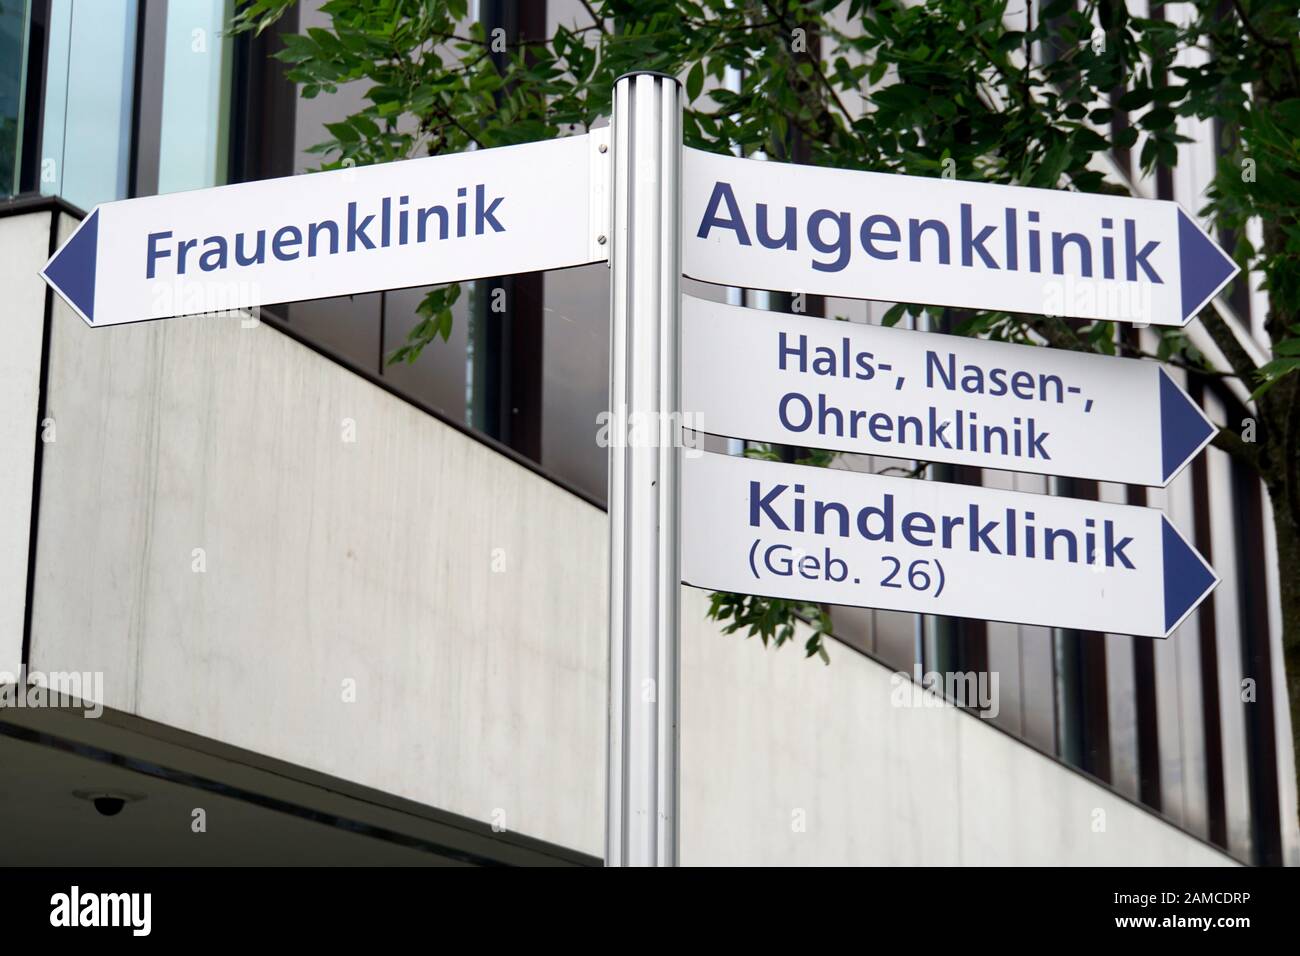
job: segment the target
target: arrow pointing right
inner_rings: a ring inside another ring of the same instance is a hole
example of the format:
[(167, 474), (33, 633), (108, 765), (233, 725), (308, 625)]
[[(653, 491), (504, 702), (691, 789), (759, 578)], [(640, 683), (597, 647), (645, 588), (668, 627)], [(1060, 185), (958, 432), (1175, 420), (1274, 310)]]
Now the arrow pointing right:
[(1178, 212), (1178, 236), (1183, 324), (1192, 319), (1233, 277), (1239, 270), (1237, 264), (1179, 207)]
[(1218, 583), (1219, 578), (1200, 556), (1181, 536), (1169, 521), (1162, 516), (1163, 587), (1166, 635), (1172, 632), (1201, 602)]
[(723, 285), (890, 301), (1184, 327), (1235, 275), (1239, 267), (1175, 202), (760, 161), (687, 149), (683, 150), (682, 271), (692, 278)]
[(1169, 636), (1218, 583), (1216, 575), (1162, 513), (1154, 509), (759, 460), (707, 453), (682, 457), (682, 578), (695, 587), (818, 602), (1162, 638)]
[(685, 296), (682, 313), (682, 408), (697, 430), (722, 436), (850, 452), (1164, 487), (1212, 438), (1217, 428), (1157, 363), (754, 310)]
[(1215, 426), (1161, 367), (1159, 373), (1159, 392), (1162, 470), (1165, 485), (1211, 441), (1215, 432)]

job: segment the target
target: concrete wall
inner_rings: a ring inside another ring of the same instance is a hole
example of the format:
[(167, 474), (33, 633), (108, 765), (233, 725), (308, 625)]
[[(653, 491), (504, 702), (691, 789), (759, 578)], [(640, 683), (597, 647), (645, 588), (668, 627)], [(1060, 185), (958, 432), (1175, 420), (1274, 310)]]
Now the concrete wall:
[(238, 319), (192, 319), (92, 330), (60, 304), (54, 316), (49, 375), (49, 412), (58, 422), (58, 441), (45, 449), (32, 659), (41, 670), (104, 671), (106, 706), (481, 820), (503, 810), (506, 827), (597, 854), (602, 843), (605, 601), (595, 568), (605, 548), (602, 513), (266, 326), (244, 328)]
[(45, 285), (38, 274), (48, 257), (51, 212), (0, 218), (0, 487), (3, 491), (3, 506), (0, 510), (0, 672), (17, 673), (21, 661), (35, 452), (34, 429), (37, 425), (40, 361), (42, 343)]
[[(57, 441), (45, 448), (31, 663), (45, 670), (103, 670), (106, 705), (129, 714), (433, 806), (596, 855), (602, 849), (605, 706), (605, 514), (264, 325), (245, 329), (237, 319), (192, 319), (93, 331), (60, 305), (53, 318), (48, 407), (58, 424)], [(683, 760), (683, 859), (689, 863), (1217, 863), (1227, 858), (979, 720), (948, 708), (891, 707), (889, 671), (841, 646), (831, 667), (719, 634), (704, 620), (705, 594), (687, 591), (684, 611)]]
[(1223, 854), (974, 716), (929, 697), (921, 698), (933, 706), (899, 706), (916, 696), (885, 667), (841, 645), (831, 646), (831, 666), (803, 659), (802, 642), (766, 653), (756, 639), (719, 635), (704, 619), (708, 594), (688, 589), (684, 605), (682, 861), (689, 864), (928, 865), (1213, 865), (1230, 862)]

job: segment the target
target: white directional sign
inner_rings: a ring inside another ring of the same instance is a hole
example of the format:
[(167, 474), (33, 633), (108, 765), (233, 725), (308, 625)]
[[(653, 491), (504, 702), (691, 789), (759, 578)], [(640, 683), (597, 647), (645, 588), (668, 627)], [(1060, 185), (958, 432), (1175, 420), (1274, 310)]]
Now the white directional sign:
[(682, 461), (682, 573), (685, 583), (704, 588), (819, 602), (1156, 637), (1167, 637), (1217, 583), (1217, 576), (1158, 510), (706, 454)]
[(97, 206), (41, 272), (48, 282), (90, 325), (98, 326), (581, 265), (606, 259), (606, 248), (599, 243), (608, 201), (601, 188), (606, 158), (597, 152), (607, 132), (544, 142), (411, 160), (108, 203)]
[(683, 411), (692, 414), (699, 430), (731, 437), (886, 456), (1164, 487), (1211, 439), (1216, 428), (1157, 363), (745, 309), (686, 296), (683, 301)]
[(725, 285), (890, 301), (1183, 326), (1239, 271), (1236, 265), (1176, 203), (961, 181), (833, 169), (749, 160), (685, 149), (683, 166), (682, 271), (693, 278)]

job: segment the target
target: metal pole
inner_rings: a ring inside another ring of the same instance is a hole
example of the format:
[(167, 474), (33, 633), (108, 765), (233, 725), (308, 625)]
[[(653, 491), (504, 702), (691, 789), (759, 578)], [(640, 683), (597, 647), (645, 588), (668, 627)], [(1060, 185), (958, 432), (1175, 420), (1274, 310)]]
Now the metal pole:
[(679, 401), (681, 104), (679, 83), (669, 75), (641, 72), (623, 76), (615, 84), (612, 124), (611, 309), (611, 418), (622, 424), (610, 450), (609, 518), (610, 534), (610, 627), (606, 863), (611, 866), (668, 866), (677, 864), (678, 824), (679, 478), (678, 445)]

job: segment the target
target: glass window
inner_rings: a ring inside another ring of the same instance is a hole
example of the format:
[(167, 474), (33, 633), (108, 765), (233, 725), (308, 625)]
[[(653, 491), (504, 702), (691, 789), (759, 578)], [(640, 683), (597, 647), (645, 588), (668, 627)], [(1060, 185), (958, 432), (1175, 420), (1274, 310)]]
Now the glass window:
[(1137, 696), (1132, 642), (1135, 638), (1107, 633), (1104, 638), (1106, 645), (1107, 695), (1110, 751), (1111, 783), (1121, 792), (1134, 799), (1140, 798), (1138, 755)]
[(92, 0), (52, 0), (40, 177), (42, 193), (60, 195), (73, 204), (87, 210), (98, 203), (126, 197), (128, 188), (137, 16), (137, 0), (108, 3)]
[(324, 349), (367, 372), (377, 373), (380, 360), (380, 313), (382, 292), (298, 302), (274, 308), (284, 314), (290, 327)]
[(415, 310), (432, 287), (424, 287), (386, 292), (384, 299), (384, 365), (382, 373), (385, 379), (403, 392), (436, 409), (447, 418), (462, 424), (467, 421), (467, 342), (474, 283), (462, 283), (460, 296), (452, 307), (453, 322), (447, 341), (439, 338), (425, 346), (419, 357), (412, 363), (387, 364), (387, 356), (406, 343), (411, 330), (423, 320)]
[(609, 269), (600, 264), (545, 274), (543, 306), (545, 344), (542, 356), (542, 466), (601, 501), (606, 499), (607, 449), (597, 444), (597, 416), (607, 408), (609, 381)]
[[(1202, 688), (1203, 644), (1201, 620), (1214, 611), (1212, 603), (1208, 611), (1203, 608), (1189, 616), (1168, 640), (1153, 640), (1156, 699), (1156, 717), (1162, 810), (1187, 830), (1213, 840), (1218, 839), (1218, 824), (1211, 826), (1211, 817), (1221, 822), (1221, 809), (1210, 810), (1211, 770), (1207, 763), (1207, 732), (1217, 737), (1217, 716), (1212, 726), (1207, 729), (1205, 697)], [(1197, 538), (1195, 506), (1197, 475), (1204, 465), (1195, 461), (1164, 489), (1147, 489), (1148, 505), (1163, 509), (1173, 525), (1215, 564), (1208, 542)], [(1216, 789), (1216, 807), (1221, 807), (1221, 784)], [(1212, 775), (1221, 781), (1221, 768)]]
[[(1056, 673), (1052, 631), (1048, 628), (1036, 626), (1019, 626), (1019, 669), (1020, 678), (1021, 732), (1023, 737), (1046, 751), (1060, 754), (1057, 745)], [(1039, 475), (1017, 474), (1011, 477), (1012, 490), (1041, 494), (1048, 492), (1048, 479)]]
[[(1242, 859), (1251, 860), (1255, 851), (1248, 757), (1250, 753), (1245, 708), (1242, 693), (1244, 655), (1241, 637), (1239, 609), (1243, 588), (1238, 576), (1236, 512), (1230, 507), (1210, 507), (1209, 512), (1213, 564), (1221, 579), (1214, 602), (1219, 714), (1222, 739), (1225, 809), (1229, 850)], [(1229, 502), (1233, 493), (1230, 456), (1212, 446), (1203, 452), (1208, 486), (1206, 493), (1212, 502)], [(1227, 418), (1223, 406), (1213, 395), (1205, 394), (1203, 403), (1207, 414), (1217, 422)]]
[(229, 93), (233, 42), (223, 34), (232, 12), (233, 0), (173, 0), (168, 4), (163, 59), (163, 87), (157, 193), (164, 193), (205, 187), (225, 183), (228, 148)]
[(1005, 730), (1018, 736), (1025, 736), (1022, 717), (1023, 706), (1021, 697), (1023, 681), (1020, 672), (1020, 629), (1017, 625), (990, 621), (986, 627), (986, 633), (989, 674), (997, 674), (997, 714), (990, 720)]
[(19, 192), (18, 180), (21, 150), (27, 49), (26, 38), (29, 32), (30, 4), (21, 0), (0, 0), (0, 195), (10, 195)]

